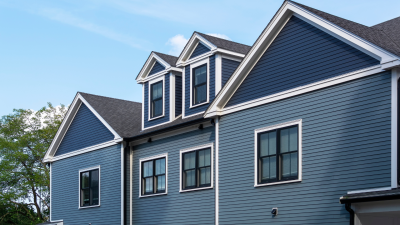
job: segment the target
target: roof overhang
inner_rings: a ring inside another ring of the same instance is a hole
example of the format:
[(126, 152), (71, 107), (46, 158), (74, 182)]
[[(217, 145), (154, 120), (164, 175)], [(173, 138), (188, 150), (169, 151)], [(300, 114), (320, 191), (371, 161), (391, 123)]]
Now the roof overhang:
[(344, 29), (318, 16), (290, 1), (285, 1), (281, 7), (264, 30), (245, 57), (213, 101), (203, 115), (208, 118), (224, 115), (224, 108), (225, 106), (244, 80), (258, 61), (293, 15), (319, 28), (352, 46), (377, 59), (381, 62), (380, 68), (386, 70), (400, 65), (400, 58), (397, 56), (375, 45)]
[(137, 83), (142, 83), (148, 81), (149, 79), (148, 75), (156, 62), (157, 61), (165, 67), (165, 70), (164, 70), (152, 75), (151, 78), (152, 79), (168, 72), (172, 71), (181, 72), (181, 69), (174, 67), (169, 64), (155, 53), (156, 52), (152, 52), (140, 72), (136, 79)]
[(201, 43), (205, 46), (209, 48), (211, 51), (211, 52), (217, 49), (217, 46), (216, 46), (199, 34), (195, 32), (191, 37), (185, 47), (182, 51), (177, 61), (177, 65), (178, 67), (185, 66), (186, 62), (192, 54), (193, 52), (196, 48), (199, 43)]
[(83, 97), (80, 93), (77, 93), (64, 118), (50, 146), (46, 152), (43, 162), (52, 162), (55, 154), (62, 140), (74, 118), (82, 103), (84, 103), (95, 116), (107, 127), (114, 136), (113, 142), (118, 143), (122, 141), (122, 139), (118, 133), (99, 115), (96, 111)]

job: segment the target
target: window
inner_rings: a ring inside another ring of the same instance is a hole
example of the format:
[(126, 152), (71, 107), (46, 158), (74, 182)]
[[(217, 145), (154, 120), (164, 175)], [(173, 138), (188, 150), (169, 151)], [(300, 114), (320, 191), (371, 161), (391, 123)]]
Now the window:
[(301, 136), (300, 132), (301, 128), (301, 120), (298, 121), (286, 123), (279, 126), (274, 126), (257, 130), (256, 131), (256, 186), (263, 184), (268, 184), (280, 182), (289, 182), (301, 180)]
[(203, 103), (207, 101), (207, 64), (194, 68), (192, 73), (193, 75), (192, 80), (193, 84), (193, 93), (192, 95), (193, 99), (193, 105), (195, 105)]
[(100, 184), (99, 175), (100, 171), (98, 167), (95, 169), (91, 169), (83, 171), (80, 171), (80, 207), (100, 206)]
[(148, 158), (142, 159), (140, 161), (141, 169), (140, 167), (141, 175), (140, 173), (141, 179), (140, 183), (141, 188), (139, 197), (153, 196), (152, 195), (167, 194), (167, 154), (162, 154), (164, 155), (160, 155)]
[(152, 84), (151, 85), (151, 94), (150, 92), (151, 98), (151, 118), (162, 116), (163, 112), (163, 81), (159, 81), (159, 82)]
[(213, 144), (209, 144), (181, 151), (181, 192), (186, 191), (198, 189), (211, 188), (213, 183), (213, 177), (212, 156), (213, 152), (212, 149)]

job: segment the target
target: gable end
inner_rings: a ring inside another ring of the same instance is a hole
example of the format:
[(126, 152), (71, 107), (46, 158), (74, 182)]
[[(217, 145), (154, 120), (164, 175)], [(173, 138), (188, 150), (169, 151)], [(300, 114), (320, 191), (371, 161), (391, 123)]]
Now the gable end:
[(157, 73), (162, 71), (166, 69), (166, 67), (162, 65), (162, 64), (157, 61), (156, 60), (153, 66), (148, 75), (149, 76), (150, 76)]
[(196, 47), (193, 51), (190, 57), (188, 58), (191, 59), (201, 55), (211, 51), (212, 50), (200, 42), (199, 41)]

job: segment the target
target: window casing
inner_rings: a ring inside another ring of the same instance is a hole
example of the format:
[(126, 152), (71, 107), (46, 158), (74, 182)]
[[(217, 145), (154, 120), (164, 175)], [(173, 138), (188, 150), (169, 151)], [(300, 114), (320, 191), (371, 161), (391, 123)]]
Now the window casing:
[(204, 148), (183, 153), (182, 156), (182, 185), (182, 189), (184, 190), (200, 188), (207, 187), (212, 187), (212, 152), (211, 148)]
[(153, 118), (158, 117), (163, 115), (163, 81), (158, 81), (158, 82), (151, 84), (150, 85), (150, 114), (151, 114), (150, 118)]
[(255, 186), (261, 186), (279, 184), (284, 183), (297, 182), (302, 180), (302, 144), (301, 140), (302, 120), (296, 120), (264, 128), (256, 129), (255, 132)]
[(167, 194), (168, 172), (167, 164), (168, 162), (168, 154), (162, 154), (142, 159), (140, 159), (140, 180), (139, 185), (140, 183), (139, 197), (146, 197), (158, 195), (162, 195)]
[(207, 64), (205, 64), (198, 67), (192, 69), (192, 104), (193, 106), (201, 104), (207, 102), (208, 89), (208, 85)]
[(97, 168), (95, 169), (87, 170), (79, 172), (80, 186), (80, 208), (83, 207), (88, 207), (99, 206), (100, 204), (100, 170), (101, 169)]

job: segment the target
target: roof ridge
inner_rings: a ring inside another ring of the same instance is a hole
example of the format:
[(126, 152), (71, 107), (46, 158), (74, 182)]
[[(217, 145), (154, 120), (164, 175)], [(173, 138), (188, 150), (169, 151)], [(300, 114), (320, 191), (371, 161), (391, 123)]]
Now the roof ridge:
[(369, 27), (374, 28), (379, 29), (375, 26), (378, 26), (393, 20), (398, 19), (400, 18), (400, 16), (393, 18), (379, 23)]
[(178, 57), (171, 55), (159, 52), (153, 51), (152, 52), (154, 53), (163, 55), (172, 57), (177, 58), (178, 58)]
[(111, 97), (110, 97), (99, 95), (92, 94), (78, 91), (79, 94), (84, 94), (89, 95), (96, 96), (104, 98), (112, 99), (121, 101), (125, 101), (138, 104), (142, 104), (143, 103), (128, 100), (115, 98)]
[(225, 41), (231, 42), (236, 44), (243, 45), (249, 47), (253, 47), (249, 45), (248, 45), (233, 41), (225, 39), (210, 35), (206, 34), (196, 31), (193, 32), (195, 33), (199, 33), (197, 34), (204, 35), (210, 37), (219, 39)]

